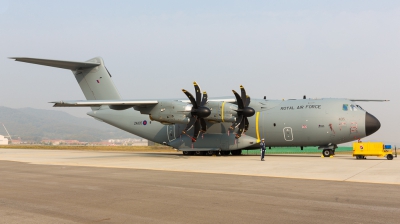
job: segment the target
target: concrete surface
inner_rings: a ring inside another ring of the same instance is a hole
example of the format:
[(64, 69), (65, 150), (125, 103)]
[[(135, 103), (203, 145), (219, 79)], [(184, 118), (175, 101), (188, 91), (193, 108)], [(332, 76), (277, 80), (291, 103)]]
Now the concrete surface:
[[(400, 208), (398, 160), (389, 161), (381, 159), (356, 160), (349, 156), (338, 156), (334, 158), (321, 158), (317, 155), (291, 155), (267, 156), (265, 162), (260, 162), (257, 156), (201, 157), (187, 157), (171, 153), (148, 153), (30, 150), (0, 149), (0, 223), (400, 223)], [(376, 184), (378, 182), (391, 184)], [(286, 176), (291, 178), (280, 178)]]
[(0, 160), (15, 161), (35, 164), (52, 165), (83, 166), (118, 168), (127, 168), (169, 171), (210, 173), (276, 177), (311, 179), (360, 182), (375, 183), (400, 184), (400, 159), (395, 158), (390, 161), (384, 158), (373, 157), (369, 157), (365, 160), (357, 160), (350, 155), (338, 155), (333, 158), (321, 158), (320, 154), (278, 155), (267, 155), (264, 162), (260, 161), (259, 156), (220, 156), (216, 157), (198, 156), (183, 156), (180, 152), (176, 153), (148, 153), (126, 152), (85, 151), (71, 150), (43, 150), (21, 149), (0, 149)]

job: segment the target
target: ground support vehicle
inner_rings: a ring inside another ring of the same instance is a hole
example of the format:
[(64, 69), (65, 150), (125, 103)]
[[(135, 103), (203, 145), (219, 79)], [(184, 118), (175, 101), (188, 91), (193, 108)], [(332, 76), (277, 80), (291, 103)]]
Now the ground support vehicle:
[(384, 145), (384, 143), (380, 142), (355, 142), (357, 143), (353, 143), (353, 157), (356, 157), (356, 159), (366, 159), (367, 156), (370, 156), (385, 157), (389, 160), (392, 160), (394, 156), (393, 155), (393, 150), (391, 149), (391, 145)]

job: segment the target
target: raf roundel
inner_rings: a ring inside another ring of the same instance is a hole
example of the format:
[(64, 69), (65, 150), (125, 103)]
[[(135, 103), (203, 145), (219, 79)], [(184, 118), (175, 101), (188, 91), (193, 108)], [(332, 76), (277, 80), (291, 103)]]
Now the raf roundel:
[(143, 122), (143, 125), (147, 125), (147, 121), (145, 119)]

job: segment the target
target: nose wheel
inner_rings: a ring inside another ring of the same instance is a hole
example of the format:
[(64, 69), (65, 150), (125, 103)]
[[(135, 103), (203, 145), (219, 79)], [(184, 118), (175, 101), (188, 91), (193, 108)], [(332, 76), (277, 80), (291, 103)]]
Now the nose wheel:
[(329, 156), (334, 155), (334, 153), (332, 149), (325, 149), (322, 151), (322, 155), (325, 157), (331, 157)]

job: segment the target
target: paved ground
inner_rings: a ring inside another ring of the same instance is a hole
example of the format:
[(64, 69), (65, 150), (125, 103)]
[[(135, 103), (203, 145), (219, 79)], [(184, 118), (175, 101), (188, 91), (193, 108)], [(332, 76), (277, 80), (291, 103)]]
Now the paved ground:
[(333, 158), (321, 158), (320, 154), (278, 155), (270, 155), (266, 156), (266, 161), (261, 162), (259, 156), (220, 156), (216, 157), (196, 156), (184, 156), (180, 153), (148, 153), (126, 152), (85, 151), (73, 150), (43, 150), (21, 149), (0, 149), (0, 160), (15, 161), (37, 164), (99, 167), (120, 168), (128, 168), (171, 171), (226, 174), (294, 178), (345, 181), (375, 183), (379, 183), (400, 184), (400, 157), (390, 161), (384, 158), (370, 157), (365, 160), (357, 160), (350, 155), (338, 155)]
[[(0, 149), (0, 223), (269, 223), (399, 223), (400, 218), (399, 173), (399, 160), (388, 161), (384, 159), (353, 160), (350, 156), (339, 156), (335, 158), (321, 158), (317, 155), (301, 156), (268, 156), (265, 162), (258, 161), (258, 157), (251, 156), (229, 157), (184, 157), (177, 154), (147, 153), (29, 150), (20, 150)], [(375, 182), (384, 182), (389, 184), (366, 183), (370, 178), (368, 174), (378, 178)], [(288, 176), (292, 178), (268, 177), (273, 173), (270, 169), (275, 170), (281, 176)], [(311, 179), (336, 179), (336, 181), (301, 179), (305, 176)], [(324, 171), (329, 178), (323, 176)]]

